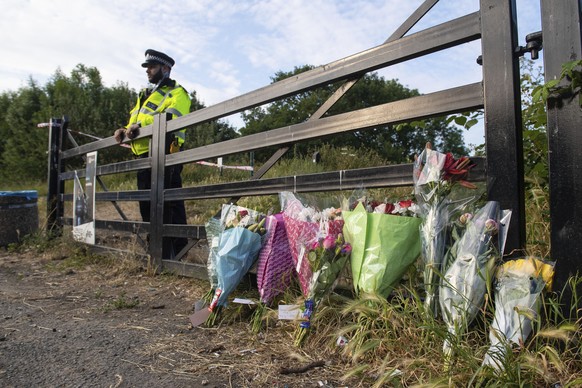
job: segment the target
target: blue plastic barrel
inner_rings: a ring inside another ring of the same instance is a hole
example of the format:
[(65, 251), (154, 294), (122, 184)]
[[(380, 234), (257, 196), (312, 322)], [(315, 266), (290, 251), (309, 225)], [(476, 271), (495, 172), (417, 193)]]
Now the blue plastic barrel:
[(4, 246), (21, 241), (23, 237), (37, 231), (39, 222), (38, 215), (38, 193), (34, 190), (26, 190), (24, 191), (0, 191), (0, 246)]

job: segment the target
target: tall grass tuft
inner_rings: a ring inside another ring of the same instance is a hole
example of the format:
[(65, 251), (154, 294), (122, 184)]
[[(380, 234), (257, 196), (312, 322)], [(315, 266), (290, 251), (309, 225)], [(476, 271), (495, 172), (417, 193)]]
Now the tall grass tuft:
[[(376, 380), (376, 387), (386, 383), (401, 383), (409, 379), (416, 380), (427, 380), (438, 374), (440, 367), (434, 360), (442, 358), (439, 351), (442, 344), (440, 338), (446, 331), (443, 325), (437, 326), (435, 321), (423, 313), (423, 305), (418, 298), (412, 297), (403, 289), (397, 289), (389, 301), (375, 294), (362, 295), (357, 299), (348, 302), (341, 312), (351, 323), (339, 330), (339, 335), (345, 336), (348, 341), (344, 351), (350, 356), (353, 368), (346, 373), (346, 378), (355, 375), (361, 375), (365, 378)], [(423, 371), (419, 376), (418, 372), (421, 364)]]
[(534, 256), (543, 259), (550, 257), (550, 222), (549, 199), (549, 190), (544, 185), (542, 181), (535, 177), (527, 177), (528, 187), (526, 194), (526, 236), (527, 252), (530, 256)]

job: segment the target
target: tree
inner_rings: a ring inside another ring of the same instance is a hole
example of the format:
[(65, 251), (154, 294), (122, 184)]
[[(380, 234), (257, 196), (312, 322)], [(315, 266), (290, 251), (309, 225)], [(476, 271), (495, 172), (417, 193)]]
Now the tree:
[[(78, 64), (68, 77), (58, 69), (44, 87), (40, 87), (33, 79), (29, 80), (28, 85), (15, 92), (1, 94), (0, 100), (5, 108), (0, 116), (0, 162), (3, 180), (46, 180), (47, 164), (48, 134), (46, 128), (39, 128), (37, 124), (46, 122), (53, 118), (68, 117), (70, 121), (69, 128), (97, 137), (109, 137), (114, 129), (127, 122), (129, 112), (135, 100), (136, 93), (125, 85), (120, 83), (111, 88), (104, 88), (99, 71), (95, 68)], [(127, 151), (118, 147), (99, 154), (100, 162), (106, 163), (127, 158)], [(75, 136), (76, 143), (82, 144), (95, 140), (89, 137)], [(77, 168), (84, 166), (81, 158), (66, 162)], [(64, 139), (65, 146), (68, 140)]]
[[(227, 140), (233, 139), (239, 136), (235, 128), (226, 122), (221, 120), (215, 120), (217, 121), (206, 122), (187, 128), (186, 135), (185, 148), (195, 148)], [(197, 110), (205, 108), (205, 105), (199, 100), (195, 90), (189, 94), (192, 102), (190, 111), (193, 112)]]
[[(6, 119), (6, 110), (0, 110), (0, 171), (5, 171), (4, 163), (1, 157), (4, 153), (5, 147), (6, 142), (10, 135), (10, 127), (8, 122)], [(10, 92), (3, 92), (0, 96), (0, 105), (4, 107), (8, 107), (11, 105), (14, 98), (14, 93)]]
[[(88, 67), (79, 63), (72, 71), (68, 78), (59, 69), (45, 87), (52, 113), (52, 117), (58, 117), (67, 116), (70, 121), (69, 128), (86, 134), (103, 138), (111, 135), (115, 129), (126, 124), (129, 117), (129, 112), (135, 102), (137, 94), (125, 84), (119, 83), (110, 88), (104, 87), (99, 71), (94, 67)], [(114, 147), (106, 152), (100, 152), (99, 159), (102, 164), (127, 159), (127, 150), (118, 147)], [(76, 143), (82, 144), (96, 140), (89, 137), (81, 136), (75, 136)]]
[(2, 126), (6, 136), (1, 159), (3, 180), (11, 178), (18, 181), (35, 180), (42, 180), (46, 178), (46, 164), (47, 158), (46, 154), (48, 139), (46, 129), (37, 127), (37, 124), (43, 121), (46, 110), (46, 95), (31, 78), (28, 85), (22, 88), (14, 95), (6, 109), (2, 122)]
[[(94, 141), (94, 137), (103, 138), (111, 136), (114, 130), (126, 124), (129, 117), (129, 112), (135, 103), (137, 93), (126, 84), (120, 82), (109, 88), (103, 85), (101, 76), (97, 68), (78, 64), (68, 76), (58, 69), (44, 87), (40, 87), (32, 78), (27, 85), (14, 92), (0, 94), (0, 101), (5, 108), (0, 114), (0, 174), (3, 180), (46, 180), (47, 164), (48, 134), (46, 128), (39, 128), (37, 124), (47, 122), (52, 118), (69, 117), (69, 129), (91, 136), (73, 135), (76, 143), (83, 144)], [(192, 148), (231, 139), (239, 136), (235, 128), (225, 122), (217, 120), (188, 128), (187, 133), (186, 147)], [(99, 153), (99, 162), (103, 164), (127, 159), (129, 154), (126, 148), (113, 147)], [(204, 108), (204, 104), (199, 101), (195, 91), (191, 93), (192, 103), (191, 111)], [(81, 168), (85, 165), (80, 157), (66, 162), (69, 167)], [(68, 139), (64, 139), (65, 147), (70, 146)]]
[(536, 180), (543, 185), (547, 185), (549, 178), (548, 151), (548, 141), (546, 127), (547, 121), (545, 100), (535, 95), (536, 91), (542, 89), (544, 82), (543, 72), (541, 67), (535, 67), (533, 61), (522, 57), (520, 61), (521, 73), (520, 82), (522, 101), (523, 133), (524, 163), (525, 175)]
[[(427, 141), (431, 141), (436, 147), (442, 146), (454, 153), (463, 154), (467, 152), (463, 142), (461, 129), (447, 124), (443, 118), (435, 118), (416, 123), (380, 126), (364, 130), (337, 135), (331, 138), (314, 140), (296, 145), (294, 152), (305, 155), (326, 143), (337, 147), (348, 146), (358, 149), (363, 148), (376, 151), (390, 162), (399, 163), (411, 160), (413, 155), (423, 149)], [(254, 108), (242, 114), (245, 125), (241, 130), (241, 135), (247, 135), (303, 122), (324, 103), (340, 85), (336, 83), (322, 86), (315, 89), (284, 98), (262, 107)], [(324, 116), (325, 117), (378, 105), (420, 95), (417, 90), (411, 90), (399, 84), (397, 80), (386, 80), (374, 73), (363, 76)], [(277, 72), (272, 79), (273, 83), (312, 69), (311, 64), (296, 68), (291, 72)], [(257, 153), (258, 161), (269, 156), (273, 150)]]

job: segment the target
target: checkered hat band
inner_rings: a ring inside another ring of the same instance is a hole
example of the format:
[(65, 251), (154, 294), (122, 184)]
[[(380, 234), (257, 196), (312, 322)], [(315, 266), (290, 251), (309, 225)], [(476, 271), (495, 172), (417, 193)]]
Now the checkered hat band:
[(151, 60), (152, 61), (160, 62), (161, 63), (169, 67), (172, 67), (172, 64), (163, 58), (149, 54), (147, 54), (146, 59), (145, 57), (146, 62)]

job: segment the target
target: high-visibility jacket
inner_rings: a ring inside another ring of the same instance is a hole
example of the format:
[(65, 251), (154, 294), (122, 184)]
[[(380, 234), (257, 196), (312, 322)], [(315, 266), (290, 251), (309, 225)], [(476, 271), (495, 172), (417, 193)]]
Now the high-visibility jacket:
[[(191, 100), (186, 90), (175, 81), (170, 79), (165, 79), (159, 87), (152, 92), (150, 89), (144, 89), (140, 92), (135, 106), (130, 112), (130, 118), (126, 128), (137, 123), (142, 127), (152, 124), (154, 121), (154, 116), (161, 113), (171, 113), (173, 118), (179, 117), (189, 113), (191, 104)], [(150, 138), (140, 138), (131, 142), (131, 146), (132, 150), (135, 155), (140, 155), (149, 151)], [(173, 133), (177, 140), (181, 147), (185, 140), (185, 130), (180, 130)]]

